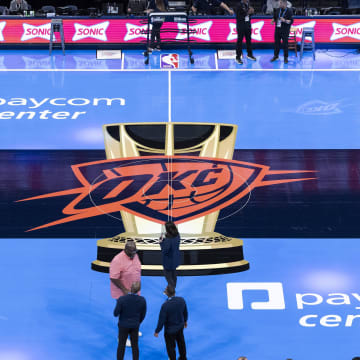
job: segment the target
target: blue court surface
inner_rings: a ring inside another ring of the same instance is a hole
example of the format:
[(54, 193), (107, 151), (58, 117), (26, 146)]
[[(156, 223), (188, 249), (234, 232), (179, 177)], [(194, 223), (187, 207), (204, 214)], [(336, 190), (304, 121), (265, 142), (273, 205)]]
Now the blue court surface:
[[(278, 199), (267, 195), (273, 188), (266, 188), (255, 201), (267, 204), (267, 212), (278, 218), (281, 233), (281, 217), (288, 216), (284, 203), (292, 207), (290, 222), (298, 236), (275, 238), (244, 238), (244, 256), (250, 263), (250, 270), (236, 274), (180, 277), (177, 292), (186, 299), (189, 310), (189, 322), (185, 334), (189, 360), (235, 360), (242, 355), (252, 360), (346, 360), (359, 355), (360, 297), (359, 233), (354, 230), (351, 238), (306, 237), (307, 225), (296, 222), (306, 210), (313, 219), (328, 217), (326, 208), (322, 207), (321, 213), (307, 200), (319, 191), (323, 205), (328, 201), (329, 213), (337, 207), (333, 194), (345, 194), (343, 218), (354, 216), (352, 203), (360, 194), (359, 140), (360, 136), (360, 55), (353, 49), (317, 50), (315, 62), (308, 52), (301, 61), (291, 55), (287, 66), (281, 61), (271, 64), (272, 50), (255, 50), (256, 62), (245, 61), (242, 67), (232, 59), (218, 60), (215, 50), (194, 50), (195, 65), (191, 65), (184, 50), (170, 51), (179, 54), (179, 69), (160, 69), (160, 56), (168, 51), (152, 54), (148, 67), (140, 50), (125, 50), (121, 60), (97, 60), (95, 50), (68, 50), (64, 56), (57, 50), (51, 58), (45, 50), (4, 50), (0, 52), (0, 153), (6, 155), (8, 150), (25, 150), (30, 156), (35, 149), (53, 152), (71, 151), (83, 161), (87, 151), (104, 150), (102, 124), (129, 122), (201, 122), (238, 124), (236, 150), (255, 150), (253, 162), (264, 164), (271, 162), (261, 150), (289, 151), (286, 165), (281, 167), (282, 152), (276, 159), (276, 170), (288, 170), (293, 150), (331, 150), (352, 149), (351, 161), (339, 151), (335, 169), (325, 155), (296, 164), (295, 169), (328, 169), (318, 174), (320, 180), (314, 185), (283, 185)], [(110, 296), (108, 275), (90, 270), (90, 263), (96, 259), (96, 242), (99, 238), (96, 228), (90, 238), (75, 238), (58, 227), (58, 234), (51, 239), (40, 236), (10, 238), (8, 227), (19, 220), (11, 211), (20, 194), (35, 195), (61, 190), (62, 175), (73, 164), (65, 164), (59, 173), (53, 168), (48, 178), (40, 160), (27, 158), (28, 166), (21, 168), (21, 156), (15, 153), (7, 161), (0, 185), (0, 203), (2, 212), (11, 212), (0, 232), (1, 255), (0, 270), (0, 360), (95, 360), (116, 359), (117, 323), (112, 314), (114, 303)], [(142, 278), (142, 292), (148, 303), (148, 313), (141, 329), (140, 358), (144, 360), (167, 360), (163, 336), (156, 339), (153, 335), (161, 305), (166, 299), (163, 294), (165, 278), (148, 276)], [(279, 309), (266, 309), (266, 303), (271, 302), (269, 289), (275, 282), (284, 290), (275, 294), (284, 303)], [(237, 309), (230, 309), (234, 294), (229, 289), (229, 283), (243, 284), (244, 288), (235, 298), (243, 300), (243, 306), (237, 302)], [(43, 223), (37, 216), (47, 216), (47, 202), (40, 202), (41, 213), (28, 213), (34, 224)], [(241, 237), (242, 230), (236, 218), (228, 219), (226, 225)], [(255, 229), (259, 223), (255, 211), (245, 216)], [(334, 227), (342, 222), (340, 216), (334, 219)], [(297, 205), (302, 206), (298, 216), (294, 210)], [(323, 234), (331, 233), (331, 226), (327, 226)], [(125, 359), (132, 359), (129, 348)], [(228, 235), (223, 225), (221, 232)], [(281, 201), (282, 211), (277, 213)]]

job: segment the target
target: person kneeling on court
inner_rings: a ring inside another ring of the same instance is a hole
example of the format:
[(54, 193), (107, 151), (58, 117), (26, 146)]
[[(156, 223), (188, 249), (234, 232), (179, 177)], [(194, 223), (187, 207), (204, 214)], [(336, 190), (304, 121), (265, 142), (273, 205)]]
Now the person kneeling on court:
[(168, 297), (167, 301), (162, 305), (157, 326), (154, 335), (156, 338), (165, 325), (164, 335), (166, 346), (168, 356), (170, 360), (176, 360), (176, 343), (177, 343), (180, 356), (178, 360), (186, 360), (186, 348), (183, 329), (187, 327), (188, 313), (185, 300), (181, 297), (175, 296), (175, 289), (169, 284), (164, 292)]
[(138, 337), (140, 324), (144, 320), (146, 313), (146, 302), (144, 297), (137, 295), (140, 290), (140, 282), (133, 282), (131, 286), (131, 291), (127, 295), (121, 296), (118, 298), (114, 312), (114, 316), (119, 318), (118, 325), (119, 333), (118, 337), (117, 360), (121, 360), (124, 359), (126, 341), (129, 334), (130, 338), (132, 350), (133, 360), (138, 360), (139, 358)]

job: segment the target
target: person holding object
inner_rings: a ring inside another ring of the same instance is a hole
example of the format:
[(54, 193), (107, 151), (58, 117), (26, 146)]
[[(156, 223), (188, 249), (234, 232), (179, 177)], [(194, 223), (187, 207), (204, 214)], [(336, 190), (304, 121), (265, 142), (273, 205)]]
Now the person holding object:
[(273, 62), (279, 59), (280, 45), (282, 39), (284, 51), (284, 63), (287, 64), (288, 62), (288, 39), (291, 26), (293, 22), (293, 14), (292, 9), (287, 7), (287, 0), (280, 0), (280, 8), (275, 10), (273, 19), (272, 24), (276, 24), (275, 28), (275, 32), (274, 39), (275, 37), (274, 55), (270, 62)]
[(168, 357), (171, 360), (176, 360), (176, 343), (177, 343), (180, 356), (177, 360), (187, 360), (186, 355), (186, 346), (183, 331), (183, 329), (187, 327), (188, 313), (185, 300), (181, 297), (175, 296), (175, 290), (172, 286), (168, 285), (165, 291), (165, 293), (168, 297), (167, 301), (162, 305), (157, 326), (154, 335), (157, 338), (160, 332), (165, 326), (164, 335)]
[(236, 62), (243, 65), (242, 56), (243, 58), (242, 49), (242, 45), (244, 36), (245, 36), (247, 48), (247, 58), (251, 60), (256, 61), (256, 59), (253, 55), (252, 51), (251, 38), (251, 17), (254, 13), (254, 8), (249, 6), (249, 0), (241, 0), (235, 10), (236, 14), (237, 39), (236, 52)]
[[(154, 50), (158, 50), (159, 51), (161, 50), (160, 45), (161, 41), (160, 32), (163, 22), (161, 21), (157, 21), (152, 24), (151, 35), (150, 46), (147, 50), (149, 54), (150, 53)], [(148, 15), (149, 14), (153, 12), (166, 12), (168, 7), (168, 1), (166, 0), (150, 0), (148, 9), (145, 11)]]
[(138, 338), (139, 328), (146, 315), (146, 302), (144, 297), (137, 295), (139, 292), (141, 287), (140, 282), (133, 282), (131, 286), (131, 290), (128, 294), (118, 298), (114, 312), (114, 316), (119, 318), (118, 325), (119, 333), (118, 337), (117, 360), (123, 360), (125, 353), (125, 346), (128, 336), (130, 336), (133, 360), (138, 360), (139, 358)]
[[(131, 285), (135, 282), (140, 282), (141, 278), (141, 263), (137, 254), (136, 253), (136, 243), (132, 240), (128, 240), (125, 245), (124, 251), (122, 251), (113, 258), (110, 264), (109, 274), (110, 276), (110, 289), (112, 298), (117, 299), (122, 296), (127, 295), (130, 291)], [(126, 343), (126, 346), (131, 346), (129, 339)]]
[(193, 5), (191, 8), (192, 12), (195, 14), (198, 12), (208, 14), (212, 14), (214, 7), (218, 6), (224, 9), (228, 14), (233, 15), (234, 15), (234, 11), (227, 6), (227, 4), (219, 0), (195, 0), (193, 1)]
[(177, 280), (176, 269), (180, 264), (180, 236), (177, 229), (176, 225), (171, 221), (165, 222), (165, 229), (166, 231), (164, 235), (162, 234), (159, 241), (161, 249), (162, 257), (163, 271), (168, 284), (174, 288), (176, 288)]
[(12, 0), (10, 4), (9, 12), (20, 12), (24, 11), (29, 10), (29, 6), (27, 2), (24, 0)]

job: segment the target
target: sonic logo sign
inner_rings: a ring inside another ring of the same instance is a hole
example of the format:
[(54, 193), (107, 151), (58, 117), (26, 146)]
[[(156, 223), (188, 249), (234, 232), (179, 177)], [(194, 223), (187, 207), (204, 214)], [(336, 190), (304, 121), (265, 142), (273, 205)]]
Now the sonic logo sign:
[(6, 25), (6, 22), (4, 21), (2, 22), (0, 22), (0, 41), (4, 41), (3, 31)]
[[(189, 26), (190, 37), (195, 38), (201, 39), (202, 40), (209, 41), (211, 40), (210, 35), (210, 30), (213, 23), (213, 21), (208, 21), (202, 23), (191, 26)], [(179, 31), (176, 37), (177, 40), (182, 40), (187, 38), (187, 25), (183, 23), (178, 23), (178, 29)]]
[[(251, 38), (254, 40), (258, 41), (262, 41), (262, 38), (261, 31), (263, 27), (265, 22), (263, 21), (257, 21), (259, 22), (252, 23), (251, 26)], [(234, 23), (229, 23), (230, 30), (229, 34), (227, 38), (227, 41), (236, 40), (237, 38), (237, 33), (236, 24)]]
[[(167, 221), (169, 214), (176, 223), (189, 221), (224, 208), (246, 196), (256, 187), (314, 179), (314, 177), (305, 177), (274, 180), (274, 176), (279, 175), (311, 172), (313, 171), (272, 171), (268, 166), (237, 161), (189, 156), (149, 156), (143, 157), (99, 161), (71, 166), (74, 174), (81, 183), (83, 187), (37, 196), (19, 201), (25, 201), (71, 195), (76, 196), (63, 210), (65, 217), (30, 230), (34, 230), (101, 215), (121, 211), (125, 211), (151, 221), (161, 223)], [(272, 175), (271, 180), (266, 179), (266, 175)]]
[(360, 40), (360, 22), (350, 25), (346, 26), (341, 24), (333, 23), (333, 32), (330, 39), (332, 41), (340, 39), (345, 37), (349, 37), (358, 40)]
[[(293, 25), (293, 26), (296, 30), (296, 38), (300, 39), (301, 40), (304, 27), (305, 28), (314, 28), (316, 24), (316, 21), (311, 21), (301, 24), (297, 25)], [(307, 37), (306, 36), (306, 41), (310, 40)]]
[[(24, 31), (22, 37), (21, 36), (21, 41), (25, 41), (36, 38), (41, 38), (46, 40), (50, 40), (51, 27), (51, 23), (50, 22), (39, 26), (36, 26), (29, 24), (24, 23), (23, 26)], [(53, 35), (53, 39), (55, 42), (55, 35)]]
[[(124, 41), (130, 41), (139, 38), (147, 38), (148, 26), (149, 25), (138, 26), (127, 22), (126, 27), (127, 30), (124, 39)], [(153, 26), (150, 26), (150, 30), (152, 27)]]
[(75, 29), (75, 33), (73, 37), (72, 41), (78, 41), (89, 37), (92, 38), (102, 41), (107, 41), (106, 30), (111, 22), (107, 21), (101, 23), (89, 26), (84, 25), (77, 23), (74, 24)]

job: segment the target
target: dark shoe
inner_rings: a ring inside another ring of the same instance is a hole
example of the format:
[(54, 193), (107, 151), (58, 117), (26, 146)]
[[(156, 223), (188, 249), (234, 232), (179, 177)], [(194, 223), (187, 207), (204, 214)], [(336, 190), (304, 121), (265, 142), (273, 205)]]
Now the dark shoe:
[(252, 55), (247, 55), (247, 58), (253, 61), (256, 61), (256, 58)]
[(288, 58), (284, 58), (284, 63), (287, 64), (288, 64)]
[(273, 62), (279, 60), (279, 57), (275, 56), (269, 61)]
[(158, 45), (152, 50), (157, 51), (161, 51), (161, 49), (159, 45)]
[(153, 50), (153, 48), (149, 47), (144, 53), (143, 51), (143, 55), (146, 56), (147, 54), (151, 54)]
[(242, 59), (240, 57), (236, 57), (236, 61), (237, 63), (242, 65), (243, 63)]

